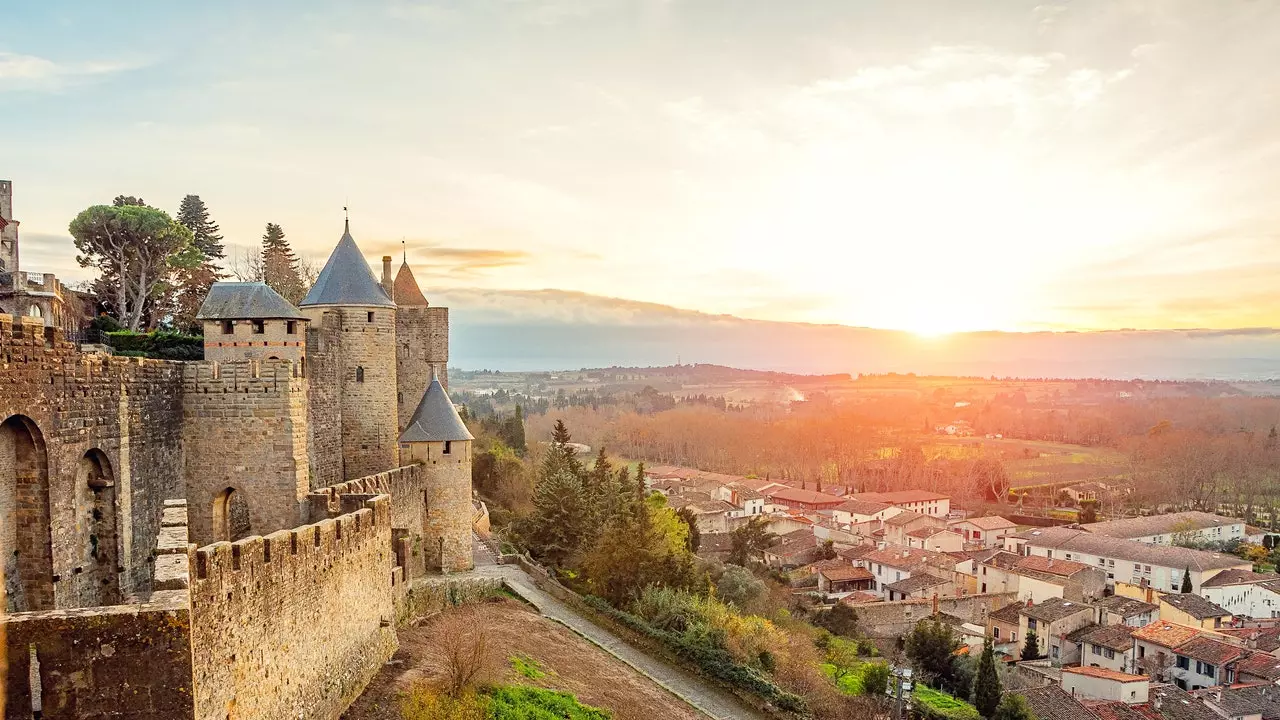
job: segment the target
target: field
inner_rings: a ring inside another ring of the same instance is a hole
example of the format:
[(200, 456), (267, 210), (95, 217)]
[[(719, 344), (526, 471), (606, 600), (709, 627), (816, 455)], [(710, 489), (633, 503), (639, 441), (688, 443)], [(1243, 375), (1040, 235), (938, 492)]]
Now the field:
[[(523, 684), (571, 692), (583, 703), (609, 710), (617, 720), (651, 720), (658, 718), (677, 720), (696, 720), (703, 717), (689, 706), (631, 668), (561, 625), (546, 619), (516, 600), (505, 600), (481, 605), (482, 621), (492, 644), (501, 648), (501, 672), (496, 681), (505, 684)], [(344, 720), (392, 720), (399, 717), (397, 697), (419, 682), (433, 678), (436, 672), (429, 658), (433, 645), (432, 623), (404, 629), (399, 632), (400, 650), (344, 716)]]
[(982, 454), (1003, 460), (1005, 468), (1015, 488), (1045, 484), (1064, 484), (1095, 480), (1124, 481), (1128, 476), (1128, 461), (1124, 455), (1115, 450), (1051, 442), (977, 437), (931, 439), (925, 453), (932, 455)]

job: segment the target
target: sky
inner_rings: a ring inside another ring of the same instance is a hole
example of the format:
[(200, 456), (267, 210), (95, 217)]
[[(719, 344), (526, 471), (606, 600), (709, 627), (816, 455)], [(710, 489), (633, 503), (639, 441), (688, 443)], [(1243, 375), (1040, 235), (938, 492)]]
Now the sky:
[(135, 2), (126, 11), (101, 2), (0, 2), (0, 178), (14, 180), (24, 268), (82, 280), (92, 272), (76, 265), (66, 225), (81, 209), (126, 193), (173, 212), (185, 193), (200, 194), (235, 252), (252, 252), (267, 222), (281, 223), (298, 253), (321, 264), (341, 233), (343, 207), (349, 205), (353, 235), (371, 261), (405, 247), (425, 293), (564, 290), (757, 319), (843, 324), (917, 332), (1280, 327), (1280, 122), (1280, 3), (1249, 0), (894, 1), (824, 0), (397, 0), (201, 3)]

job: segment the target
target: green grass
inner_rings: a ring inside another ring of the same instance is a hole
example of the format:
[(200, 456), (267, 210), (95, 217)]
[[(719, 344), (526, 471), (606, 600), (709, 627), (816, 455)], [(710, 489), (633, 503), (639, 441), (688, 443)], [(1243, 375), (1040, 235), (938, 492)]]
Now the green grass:
[(556, 691), (519, 685), (498, 687), (489, 693), (489, 718), (499, 720), (612, 720), (612, 715), (608, 711), (581, 704), (572, 694)]
[[(861, 695), (865, 692), (861, 671), (865, 664), (858, 666), (835, 682), (837, 687), (843, 693), (854, 696)], [(828, 679), (834, 678), (836, 669), (835, 665), (828, 663), (823, 663), (819, 666), (822, 672)]]
[(547, 672), (542, 669), (539, 661), (526, 655), (520, 654), (509, 658), (514, 669), (521, 675), (529, 679), (536, 680), (540, 679), (546, 676)]
[(928, 687), (922, 684), (917, 684), (912, 694), (916, 702), (930, 707), (951, 718), (958, 720), (980, 720), (981, 717), (975, 708), (969, 703), (937, 690)]

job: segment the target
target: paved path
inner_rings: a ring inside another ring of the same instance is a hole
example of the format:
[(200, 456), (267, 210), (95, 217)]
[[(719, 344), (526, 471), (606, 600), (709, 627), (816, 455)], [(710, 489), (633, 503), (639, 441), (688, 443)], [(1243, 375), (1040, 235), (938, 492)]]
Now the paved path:
[(538, 609), (541, 614), (563, 624), (607, 651), (710, 717), (719, 720), (768, 720), (765, 715), (745, 704), (735, 696), (690, 672), (674, 667), (635, 648), (537, 587), (532, 578), (517, 565), (498, 565), (483, 544), (476, 542), (476, 576), (501, 576), (508, 587)]

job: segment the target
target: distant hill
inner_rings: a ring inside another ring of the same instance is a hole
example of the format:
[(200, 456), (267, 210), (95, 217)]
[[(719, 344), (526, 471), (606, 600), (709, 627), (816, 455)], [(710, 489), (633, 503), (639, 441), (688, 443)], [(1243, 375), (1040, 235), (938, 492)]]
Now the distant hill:
[(661, 366), (676, 363), (705, 363), (802, 374), (909, 372), (934, 375), (1262, 380), (1280, 377), (1280, 330), (1269, 328), (1229, 330), (1127, 330), (1100, 332), (1028, 333), (979, 332), (925, 339), (906, 332), (828, 325), (763, 321), (703, 313), (666, 306), (556, 290), (502, 291), (454, 289), (427, 293), (433, 304), (451, 306), (451, 364), (462, 368), (524, 371), (620, 366)]

